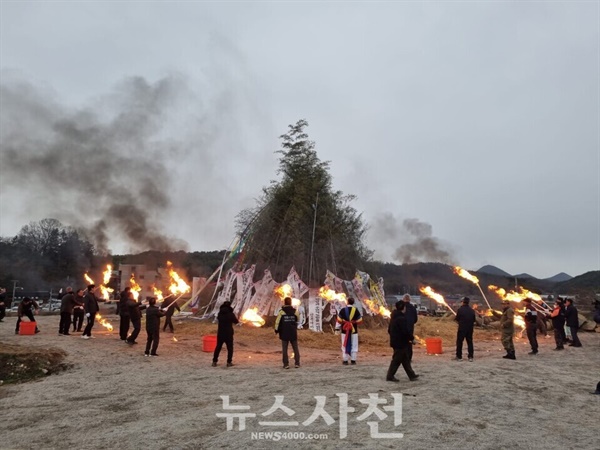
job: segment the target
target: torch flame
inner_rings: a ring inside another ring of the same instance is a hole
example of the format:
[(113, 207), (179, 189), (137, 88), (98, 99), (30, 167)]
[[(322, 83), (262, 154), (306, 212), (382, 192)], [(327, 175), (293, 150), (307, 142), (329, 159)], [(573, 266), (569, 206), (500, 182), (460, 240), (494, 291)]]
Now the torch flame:
[(155, 286), (153, 285), (152, 287), (154, 296), (156, 299), (158, 303), (162, 303), (164, 301), (164, 297), (163, 296), (162, 291)]
[(84, 276), (84, 278), (88, 284), (95, 284), (93, 280), (91, 279), (87, 273), (85, 273)]
[(175, 336), (173, 336), (173, 340), (174, 342), (178, 342), (178, 341)]
[(265, 320), (258, 314), (258, 308), (254, 307), (245, 311), (241, 318), (241, 321), (250, 323), (256, 327), (260, 327), (265, 324)]
[(297, 307), (301, 305), (301, 300), (293, 297), (293, 291), (292, 287), (288, 284), (281, 284), (274, 289), (274, 293), (283, 301), (286, 297), (290, 297), (292, 300), (292, 306)]
[(191, 289), (189, 285), (188, 285), (172, 267), (172, 263), (169, 261), (167, 261), (167, 265), (169, 276), (171, 280), (171, 283), (169, 287), (169, 291), (174, 295), (188, 293)]
[(333, 290), (326, 286), (324, 286), (319, 289), (319, 296), (327, 301), (339, 301), (347, 304), (347, 299), (345, 293), (337, 293)]
[(479, 284), (479, 279), (475, 276), (471, 274), (466, 270), (464, 269), (459, 266), (455, 266), (453, 269), (454, 273), (460, 276), (461, 277), (466, 279), (470, 281), (475, 284)]
[(525, 289), (519, 286), (519, 292), (512, 291), (508, 292), (504, 289), (498, 287), (494, 285), (489, 285), (488, 289), (493, 291), (503, 299), (513, 302), (520, 302), (527, 298), (533, 300), (537, 302), (541, 302), (542, 300), (541, 296)]
[(132, 273), (129, 281), (130, 283), (131, 292), (135, 300), (137, 300), (141, 291), (141, 289), (140, 285), (136, 282), (135, 277), (136, 276)]
[(386, 308), (382, 306), (377, 306), (373, 300), (369, 299), (363, 299), (364, 303), (366, 304), (370, 311), (374, 313), (375, 314), (380, 314), (386, 318), (390, 318), (391, 316), (391, 312)]
[(445, 306), (456, 315), (456, 313), (446, 302), (442, 295), (435, 292), (431, 287), (427, 286), (428, 287), (421, 287), (419, 288), (420, 292), (436, 301), (437, 303)]
[(106, 285), (110, 282), (110, 280), (112, 273), (112, 266), (109, 264), (107, 264), (107, 268), (106, 269), (103, 273), (103, 284)]
[(97, 321), (109, 331), (113, 331), (113, 326), (108, 322), (98, 313), (97, 312), (95, 317)]

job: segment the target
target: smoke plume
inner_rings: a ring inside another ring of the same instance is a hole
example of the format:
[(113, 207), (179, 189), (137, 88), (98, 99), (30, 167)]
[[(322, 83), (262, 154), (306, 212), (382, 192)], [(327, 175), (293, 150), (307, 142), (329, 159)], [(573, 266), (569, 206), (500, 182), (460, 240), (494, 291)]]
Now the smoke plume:
[(370, 230), (371, 235), (370, 240), (378, 248), (394, 248), (390, 256), (393, 260), (403, 264), (409, 264), (421, 262), (438, 262), (448, 264), (454, 264), (450, 249), (445, 247), (441, 241), (434, 237), (431, 225), (414, 218), (404, 219), (401, 223), (389, 212), (376, 217)]

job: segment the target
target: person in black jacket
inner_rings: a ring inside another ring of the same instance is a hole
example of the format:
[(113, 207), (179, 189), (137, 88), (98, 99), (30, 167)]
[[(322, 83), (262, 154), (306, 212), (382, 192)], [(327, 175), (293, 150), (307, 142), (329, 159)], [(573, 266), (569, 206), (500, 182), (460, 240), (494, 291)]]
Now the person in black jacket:
[(78, 331), (76, 332), (81, 332), (83, 323), (84, 313), (84, 298), (83, 289), (78, 289), (74, 298), (73, 317), (73, 332)]
[(145, 356), (159, 356), (156, 352), (159, 344), (160, 322), (160, 318), (165, 315), (164, 311), (156, 306), (156, 298), (152, 297), (148, 298), (149, 305), (146, 311), (146, 324), (147, 340), (145, 352)]
[(133, 326), (133, 330), (131, 334), (127, 338), (125, 342), (130, 345), (137, 344), (136, 339), (140, 333), (141, 327), (142, 310), (146, 309), (146, 305), (141, 304), (131, 295), (126, 304), (129, 314), (131, 322)]
[(524, 317), (526, 328), (527, 337), (531, 346), (532, 351), (527, 354), (531, 355), (538, 355), (537, 329), (537, 310), (533, 307), (531, 303), (531, 299), (526, 298), (523, 302), (525, 303), (526, 312)]
[(473, 331), (476, 318), (475, 313), (469, 305), (470, 299), (467, 297), (463, 297), (462, 305), (458, 310), (454, 320), (458, 322), (458, 327), (456, 345), (456, 357), (453, 359), (457, 361), (462, 361), (462, 348), (464, 340), (466, 339), (468, 351), (468, 359), (471, 363), (474, 357), (473, 336)]
[(5, 305), (6, 299), (6, 289), (1, 287), (0, 288), (0, 323), (1, 321), (2, 323), (6, 313), (6, 303)]
[[(39, 310), (39, 306), (35, 301), (28, 297), (25, 297), (21, 302), (18, 307), (17, 313), (18, 319), (16, 325), (15, 334), (19, 334), (20, 325), (23, 316), (27, 316), (30, 322), (36, 322), (34, 316), (34, 310), (36, 315)], [(39, 333), (40, 331), (36, 324), (35, 333)]]
[(167, 327), (169, 327), (171, 333), (175, 332), (174, 331), (174, 327), (172, 321), (172, 316), (174, 315), (175, 309), (180, 312), (180, 308), (175, 299), (171, 296), (166, 298), (165, 299), (161, 307), (166, 310), (166, 317), (164, 326), (162, 331), (166, 331)]
[(565, 316), (564, 307), (562, 299), (558, 298), (555, 302), (553, 311), (551, 313), (551, 317), (553, 328), (556, 347), (554, 350), (564, 350), (564, 334)]
[(120, 294), (118, 306), (118, 313), (120, 318), (119, 333), (121, 340), (125, 341), (129, 332), (130, 324), (130, 320), (129, 311), (127, 305), (128, 300), (133, 296), (132, 292), (130, 287), (126, 287)]
[(233, 336), (234, 334), (233, 325), (239, 323), (238, 319), (235, 315), (231, 306), (231, 302), (225, 301), (221, 306), (217, 317), (218, 323), (217, 342), (213, 357), (212, 367), (216, 367), (223, 344), (225, 344), (227, 348), (227, 367), (233, 366), (232, 360), (233, 356)]
[(66, 287), (66, 293), (61, 299), (60, 315), (59, 330), (58, 334), (68, 336), (71, 334), (69, 333), (71, 322), (71, 317), (75, 303), (75, 296), (73, 292), (72, 287)]
[(568, 346), (579, 347), (583, 347), (577, 335), (579, 326), (578, 313), (577, 308), (573, 305), (573, 301), (571, 298), (567, 298), (566, 301), (565, 318), (566, 316), (566, 324), (569, 328), (571, 332), (571, 337), (572, 341)]
[[(404, 314), (408, 331), (412, 335), (414, 335), (414, 329), (416, 324), (418, 320), (418, 314), (415, 306), (411, 302), (411, 298), (409, 294), (405, 294), (403, 298), (403, 302), (405, 302)], [(413, 346), (414, 342), (411, 342), (411, 344), (408, 348), (409, 361), (412, 361), (413, 351)]]
[(87, 339), (92, 338), (91, 331), (94, 325), (95, 317), (99, 310), (99, 306), (97, 298), (95, 295), (96, 286), (93, 284), (87, 286), (87, 292), (84, 297), (84, 312), (87, 319), (87, 324), (83, 332), (82, 338)]
[(291, 304), (293, 300), (289, 297), (285, 297), (283, 307), (279, 312), (276, 319), (274, 329), (276, 334), (278, 334), (282, 344), (283, 369), (289, 369), (288, 347), (291, 342), (294, 353), (295, 365), (296, 369), (300, 367), (300, 354), (297, 341), (297, 323), (299, 319), (299, 313)]
[(407, 304), (404, 300), (396, 303), (396, 309), (393, 314), (388, 328), (388, 332), (390, 336), (390, 345), (394, 350), (393, 357), (387, 372), (386, 381), (399, 382), (399, 379), (394, 376), (401, 364), (407, 375), (412, 382), (419, 377), (414, 371), (411, 366), (411, 362), (409, 356), (409, 349), (411, 349), (413, 344), (414, 336), (410, 331), (404, 310), (405, 311)]

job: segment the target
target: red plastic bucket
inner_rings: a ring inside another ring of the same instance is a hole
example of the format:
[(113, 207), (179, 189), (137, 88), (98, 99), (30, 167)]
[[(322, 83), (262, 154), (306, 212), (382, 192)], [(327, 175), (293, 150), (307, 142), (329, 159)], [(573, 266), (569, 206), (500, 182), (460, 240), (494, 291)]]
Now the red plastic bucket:
[(202, 351), (205, 352), (214, 352), (215, 348), (216, 348), (217, 336), (215, 335), (204, 335), (202, 339)]
[(442, 339), (440, 338), (426, 338), (425, 340), (426, 344), (426, 348), (427, 354), (442, 354)]
[(19, 325), (19, 335), (34, 335), (37, 323), (35, 322), (28, 322), (22, 321)]

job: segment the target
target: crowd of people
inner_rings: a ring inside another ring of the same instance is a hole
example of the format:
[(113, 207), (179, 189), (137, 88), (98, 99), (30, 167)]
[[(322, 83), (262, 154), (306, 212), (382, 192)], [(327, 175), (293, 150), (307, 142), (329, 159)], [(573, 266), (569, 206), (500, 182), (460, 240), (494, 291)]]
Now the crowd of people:
[[(120, 339), (130, 345), (134, 345), (141, 330), (142, 311), (146, 310), (146, 324), (147, 340), (144, 355), (156, 357), (160, 338), (161, 318), (166, 317), (163, 332), (168, 328), (172, 334), (174, 327), (171, 319), (175, 309), (180, 310), (175, 299), (167, 298), (159, 307), (155, 297), (147, 297), (147, 303), (139, 303), (129, 286), (120, 293), (117, 305), (117, 314), (120, 320), (119, 329)], [(548, 317), (532, 304), (531, 299), (525, 299), (525, 330), (531, 349), (529, 355), (539, 354), (538, 333), (547, 334), (546, 319), (550, 319), (554, 330), (555, 351), (563, 350), (566, 343), (574, 348), (583, 346), (578, 337), (579, 320), (577, 309), (570, 297), (564, 300), (558, 296)], [(388, 331), (393, 354), (386, 376), (387, 381), (398, 382), (397, 371), (401, 365), (411, 382), (419, 378), (412, 368), (413, 346), (415, 342), (414, 329), (419, 317), (408, 294), (396, 303), (389, 322)], [(68, 287), (61, 299), (58, 335), (67, 336), (81, 331), (83, 339), (93, 339), (92, 332), (99, 307), (95, 284), (89, 284), (85, 290)], [(295, 369), (300, 367), (300, 353), (298, 342), (299, 311), (292, 306), (292, 299), (287, 296), (275, 320), (274, 331), (281, 341), (283, 369), (290, 369), (288, 350), (292, 346)], [(349, 298), (346, 306), (339, 310), (336, 318), (341, 337), (342, 365), (357, 365), (359, 344), (358, 333), (363, 320), (360, 310), (354, 305), (354, 300)], [(455, 317), (458, 327), (457, 332), (455, 361), (463, 361), (463, 345), (466, 340), (468, 361), (474, 362), (473, 332), (479, 316), (475, 308), (470, 306), (470, 298), (464, 297)], [(216, 346), (213, 355), (212, 366), (216, 368), (223, 345), (227, 348), (227, 367), (233, 366), (234, 343), (234, 325), (239, 323), (230, 302), (226, 301), (221, 306), (217, 317), (218, 325)], [(506, 355), (502, 358), (516, 360), (516, 355), (513, 339), (515, 331), (515, 311), (510, 301), (504, 300), (502, 306), (502, 314), (500, 319), (501, 339)], [(30, 322), (35, 322), (34, 314), (39, 313), (39, 304), (26, 296), (18, 306), (15, 334), (19, 334), (20, 324), (25, 316)], [(5, 289), (0, 289), (0, 323), (5, 317)], [(597, 302), (597, 316), (595, 320), (600, 323), (600, 302)], [(40, 332), (36, 322), (35, 333)], [(86, 323), (82, 333), (84, 318)]]

